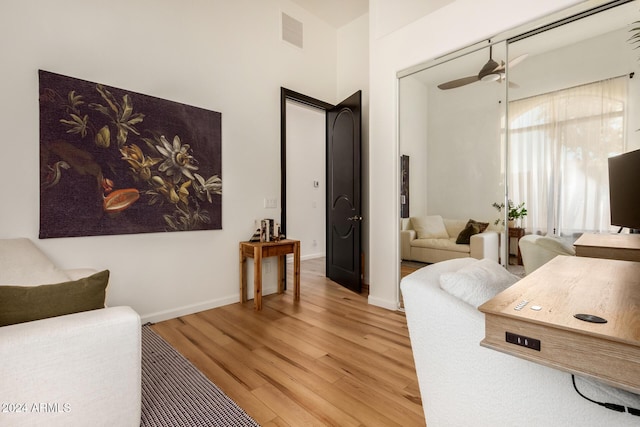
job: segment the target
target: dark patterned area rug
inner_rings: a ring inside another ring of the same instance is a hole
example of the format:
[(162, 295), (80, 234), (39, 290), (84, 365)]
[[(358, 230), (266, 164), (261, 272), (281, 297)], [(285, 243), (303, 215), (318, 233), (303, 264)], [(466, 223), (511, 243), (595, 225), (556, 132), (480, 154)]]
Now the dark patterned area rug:
[(253, 426), (260, 426), (252, 418), (186, 359), (147, 325), (142, 326), (142, 406), (141, 427), (164, 427)]

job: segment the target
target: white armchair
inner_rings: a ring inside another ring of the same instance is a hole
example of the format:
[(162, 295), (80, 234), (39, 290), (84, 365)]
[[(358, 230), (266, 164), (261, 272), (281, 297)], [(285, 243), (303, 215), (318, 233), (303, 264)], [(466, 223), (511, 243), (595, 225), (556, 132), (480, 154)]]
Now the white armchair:
[(559, 238), (551, 236), (532, 235), (526, 235), (519, 240), (519, 247), (521, 252), (525, 273), (528, 275), (552, 259), (559, 255), (566, 255), (575, 256), (575, 249), (571, 246), (567, 244)]

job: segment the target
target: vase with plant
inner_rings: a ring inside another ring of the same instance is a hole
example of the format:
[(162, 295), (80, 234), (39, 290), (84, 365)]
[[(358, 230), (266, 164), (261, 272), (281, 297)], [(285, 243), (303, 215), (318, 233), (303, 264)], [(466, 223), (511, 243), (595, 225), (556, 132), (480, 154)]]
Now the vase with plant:
[[(517, 205), (510, 200), (508, 200), (507, 217), (509, 222), (508, 226), (512, 228), (516, 227), (517, 223), (521, 221), (528, 214), (524, 201)], [(505, 203), (499, 203), (495, 202), (491, 205), (500, 213), (505, 207)], [(504, 226), (504, 219), (500, 218), (494, 222), (495, 226), (501, 222)]]

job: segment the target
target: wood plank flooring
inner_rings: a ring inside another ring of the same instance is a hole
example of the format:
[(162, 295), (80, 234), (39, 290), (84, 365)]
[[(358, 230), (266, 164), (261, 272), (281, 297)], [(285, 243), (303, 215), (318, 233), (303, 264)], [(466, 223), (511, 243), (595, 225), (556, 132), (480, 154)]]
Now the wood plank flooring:
[(401, 263), (400, 271), (401, 277), (402, 278), (414, 272), (415, 271), (428, 265), (430, 264), (424, 263), (423, 263), (415, 261), (404, 261), (404, 259)]
[(206, 375), (262, 426), (425, 426), (425, 422), (405, 318), (402, 312), (389, 311), (367, 304), (366, 296), (351, 292), (324, 277), (324, 258), (302, 261), (301, 278), (301, 301), (294, 304), (291, 289), (282, 295), (271, 295), (263, 298), (263, 311), (253, 311), (253, 301), (226, 306), (158, 323), (152, 327)]

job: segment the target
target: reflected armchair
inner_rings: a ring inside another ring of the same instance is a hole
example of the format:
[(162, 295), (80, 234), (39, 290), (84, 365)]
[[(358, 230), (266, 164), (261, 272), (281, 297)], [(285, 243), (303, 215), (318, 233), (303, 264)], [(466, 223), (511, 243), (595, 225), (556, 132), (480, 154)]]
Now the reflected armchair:
[(558, 255), (566, 255), (575, 256), (575, 249), (557, 237), (536, 235), (531, 235), (523, 236), (519, 241), (519, 247), (521, 252), (525, 273), (528, 275), (538, 268), (557, 256)]

